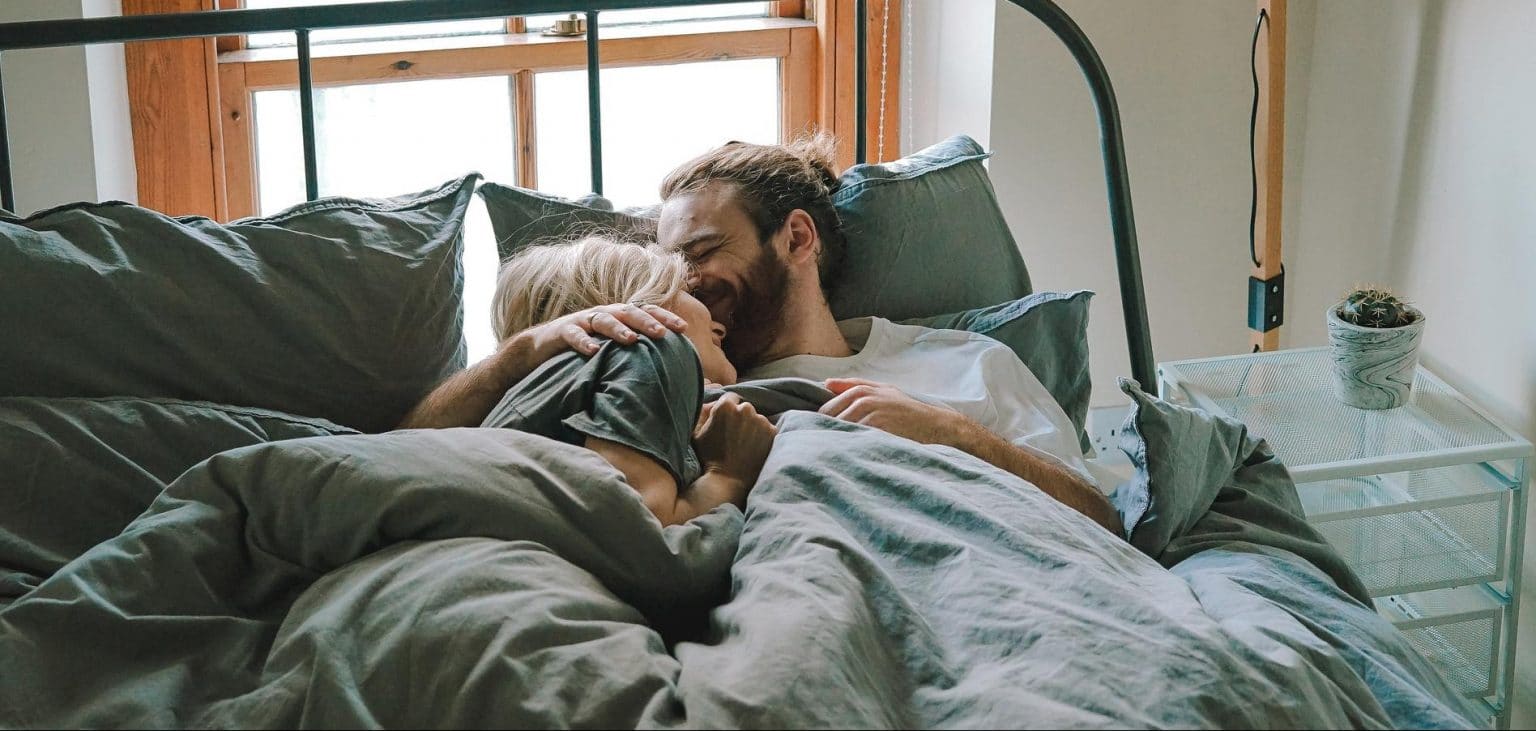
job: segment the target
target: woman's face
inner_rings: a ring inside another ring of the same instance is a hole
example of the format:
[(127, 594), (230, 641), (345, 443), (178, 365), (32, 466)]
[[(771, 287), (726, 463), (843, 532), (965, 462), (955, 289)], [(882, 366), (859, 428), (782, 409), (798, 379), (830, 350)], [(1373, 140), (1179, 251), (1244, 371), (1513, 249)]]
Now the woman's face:
[(683, 335), (691, 341), (699, 355), (705, 379), (721, 385), (735, 384), (737, 377), (736, 369), (727, 358), (721, 346), (725, 333), (724, 326), (713, 320), (707, 307), (692, 295), (685, 292), (681, 292), (662, 306), (684, 319), (687, 325)]

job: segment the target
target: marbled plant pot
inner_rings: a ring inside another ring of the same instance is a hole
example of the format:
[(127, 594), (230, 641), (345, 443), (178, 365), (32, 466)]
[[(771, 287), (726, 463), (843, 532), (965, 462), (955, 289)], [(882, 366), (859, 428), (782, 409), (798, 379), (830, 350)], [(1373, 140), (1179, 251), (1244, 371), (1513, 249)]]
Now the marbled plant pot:
[(1416, 308), (1408, 308), (1417, 318), (1410, 324), (1395, 328), (1372, 328), (1355, 325), (1339, 318), (1337, 304), (1327, 310), (1327, 319), (1333, 366), (1334, 393), (1342, 402), (1363, 409), (1389, 409), (1401, 406), (1408, 401), (1415, 375), (1418, 354), (1425, 318)]

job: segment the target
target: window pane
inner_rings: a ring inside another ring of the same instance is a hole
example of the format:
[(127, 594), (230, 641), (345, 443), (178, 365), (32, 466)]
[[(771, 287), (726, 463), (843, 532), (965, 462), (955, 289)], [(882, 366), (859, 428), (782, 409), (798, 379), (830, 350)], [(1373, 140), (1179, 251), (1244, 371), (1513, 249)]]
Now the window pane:
[[(602, 73), (604, 194), (620, 206), (656, 202), (660, 180), (680, 163), (730, 140), (772, 144), (780, 140), (779, 75), (777, 58), (604, 69)], [(535, 86), (539, 189), (560, 195), (578, 195), (591, 191), (585, 71), (538, 73)]]
[[(516, 168), (511, 77), (495, 76), (317, 88), (315, 98), (319, 184), (322, 195), (387, 196), (423, 189), (476, 169), (492, 179), (513, 181)], [(262, 213), (269, 213), (304, 200), (304, 180), (297, 90), (257, 91), (255, 101), (258, 178)]]
[[(614, 10), (600, 13), (599, 20), (600, 26), (667, 22), (671, 21), (765, 16), (769, 14), (769, 2), (743, 2), (707, 4), (688, 7), (668, 7), (648, 9)], [(552, 26), (554, 20), (568, 17), (569, 13), (530, 15), (526, 20), (528, 29), (541, 31)]]
[[(316, 44), (331, 42), (431, 36), (500, 33), (506, 30), (505, 17), (473, 20), (384, 25), (353, 28), (320, 30), (311, 33), (311, 42)], [(352, 4), (374, 0), (245, 0), (246, 9), (257, 9), (334, 4)], [(247, 36), (247, 46), (253, 48), (277, 46), (291, 46), (296, 43), (294, 34), (289, 32), (251, 34)]]
[[(316, 90), (317, 146), (321, 194), (379, 198), (422, 190), (477, 169), (492, 181), (513, 182), (516, 177), (512, 89), (510, 77), (500, 76), (322, 88)], [(261, 91), (254, 94), (260, 212), (265, 216), (304, 200), (304, 177), (297, 91)], [(489, 354), (494, 347), (488, 314), (497, 261), (493, 235), (481, 204), (473, 202), (465, 225), (465, 332), (472, 361)]]

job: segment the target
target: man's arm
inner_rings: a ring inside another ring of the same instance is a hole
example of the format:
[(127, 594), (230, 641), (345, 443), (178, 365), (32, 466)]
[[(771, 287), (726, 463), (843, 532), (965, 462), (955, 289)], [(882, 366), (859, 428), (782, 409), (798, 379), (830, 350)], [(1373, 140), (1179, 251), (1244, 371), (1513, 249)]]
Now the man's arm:
[(658, 306), (619, 304), (591, 308), (529, 328), (503, 341), (494, 354), (444, 381), (408, 413), (397, 429), (478, 426), (509, 389), (550, 358), (570, 348), (589, 356), (597, 351), (599, 344), (592, 335), (603, 335), (624, 344), (637, 342), (642, 332), (651, 337), (660, 337), (668, 327), (681, 333), (687, 325), (680, 317)]
[(833, 379), (826, 384), (837, 395), (823, 406), (819, 413), (870, 426), (923, 443), (942, 444), (962, 450), (1028, 481), (1059, 502), (1079, 512), (1118, 536), (1123, 535), (1123, 526), (1117, 511), (1104, 495), (1080, 475), (1062, 465), (1009, 442), (956, 411), (917, 400), (893, 386), (854, 379)]
[(1090, 518), (1118, 536), (1123, 534), (1123, 525), (1117, 510), (1099, 490), (1075, 471), (1001, 438), (963, 415), (954, 412), (949, 437), (943, 442), (1027, 480), (1058, 501)]

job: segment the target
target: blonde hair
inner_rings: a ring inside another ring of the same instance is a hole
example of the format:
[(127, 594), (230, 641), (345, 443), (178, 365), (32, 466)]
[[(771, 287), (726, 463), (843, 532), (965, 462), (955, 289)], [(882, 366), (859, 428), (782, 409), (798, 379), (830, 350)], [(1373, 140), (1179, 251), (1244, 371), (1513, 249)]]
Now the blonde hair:
[(498, 342), (527, 328), (591, 307), (615, 303), (664, 304), (684, 289), (689, 269), (681, 253), (665, 251), (655, 245), (623, 242), (607, 236), (588, 236), (572, 241), (527, 247), (501, 263), (492, 304), (492, 323)]

